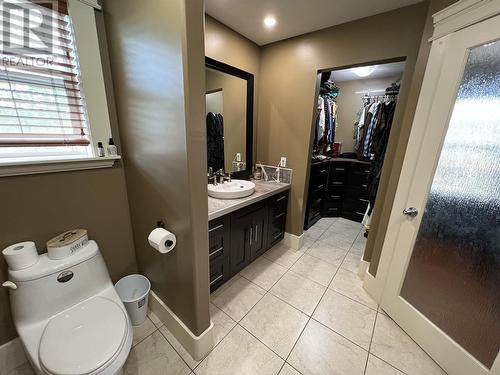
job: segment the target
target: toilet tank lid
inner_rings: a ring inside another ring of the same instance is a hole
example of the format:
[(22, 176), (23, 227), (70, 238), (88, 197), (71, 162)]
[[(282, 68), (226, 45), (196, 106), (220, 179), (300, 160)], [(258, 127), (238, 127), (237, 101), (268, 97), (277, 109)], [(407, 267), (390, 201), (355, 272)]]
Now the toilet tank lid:
[(54, 260), (47, 257), (47, 253), (40, 255), (39, 261), (31, 267), (19, 270), (8, 270), (9, 278), (10, 281), (19, 282), (34, 280), (53, 274), (74, 266), (96, 256), (99, 250), (97, 243), (93, 240), (89, 240), (88, 243), (77, 252), (70, 256), (63, 259)]

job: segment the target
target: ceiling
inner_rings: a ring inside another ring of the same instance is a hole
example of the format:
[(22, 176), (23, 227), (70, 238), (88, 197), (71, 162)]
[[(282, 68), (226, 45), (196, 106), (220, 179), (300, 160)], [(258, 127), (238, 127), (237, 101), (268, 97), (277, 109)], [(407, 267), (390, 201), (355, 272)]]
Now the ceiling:
[(405, 62), (403, 61), (401, 62), (389, 63), (383, 64), (373, 65), (374, 70), (371, 74), (365, 77), (361, 77), (354, 73), (354, 71), (350, 68), (339, 70), (332, 71), (330, 78), (332, 80), (335, 82), (340, 82), (345, 81), (367, 79), (373, 79), (391, 77), (397, 77), (401, 76), (404, 70)]
[[(417, 3), (423, 0), (278, 0), (205, 0), (206, 13), (259, 45), (263, 45), (284, 39), (332, 26), (381, 13)], [(263, 24), (263, 19), (267, 16), (274, 16), (278, 22), (272, 29), (266, 29)]]

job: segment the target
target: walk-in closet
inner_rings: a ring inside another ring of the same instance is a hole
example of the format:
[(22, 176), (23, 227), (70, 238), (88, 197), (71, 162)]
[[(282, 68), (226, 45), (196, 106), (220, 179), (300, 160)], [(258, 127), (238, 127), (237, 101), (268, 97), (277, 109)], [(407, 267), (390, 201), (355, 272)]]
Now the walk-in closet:
[(313, 121), (313, 143), (304, 229), (309, 230), (322, 217), (341, 217), (358, 223), (364, 237), (369, 234), (372, 215), (395, 111), (397, 106), (401, 80), (405, 64), (405, 61), (392, 61), (383, 63), (368, 64), (322, 71), (318, 73), (318, 92)]

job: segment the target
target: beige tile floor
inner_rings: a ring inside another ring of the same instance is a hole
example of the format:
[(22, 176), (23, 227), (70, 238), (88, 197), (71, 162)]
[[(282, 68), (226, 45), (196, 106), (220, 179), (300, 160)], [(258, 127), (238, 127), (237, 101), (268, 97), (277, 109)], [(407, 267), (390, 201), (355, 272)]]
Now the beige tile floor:
[[(305, 244), (301, 250), (295, 251), (278, 244), (234, 277), (211, 296), (210, 312), (214, 327), (215, 348), (201, 361), (195, 361), (183, 348), (154, 314), (150, 313), (144, 324), (134, 328), (134, 345), (124, 370), (125, 374), (136, 375), (156, 374), (175, 375), (193, 374), (202, 375), (265, 375), (269, 374), (290, 375), (424, 375), (445, 374), (443, 370), (386, 315), (362, 288), (362, 282), (356, 272), (366, 242), (362, 234), (360, 224), (345, 219), (323, 218), (305, 234)], [(7, 375), (32, 375), (32, 370), (26, 364), (12, 371)]]

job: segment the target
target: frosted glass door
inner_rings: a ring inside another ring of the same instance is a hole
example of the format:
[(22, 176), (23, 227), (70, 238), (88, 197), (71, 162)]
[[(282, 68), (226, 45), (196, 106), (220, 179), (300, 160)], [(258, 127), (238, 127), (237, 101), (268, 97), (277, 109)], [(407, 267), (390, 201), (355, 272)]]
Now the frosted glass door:
[(500, 41), (495, 41), (471, 49), (465, 67), (423, 216), (401, 291), (401, 296), (433, 323), (485, 366), (490, 369), (500, 349)]

